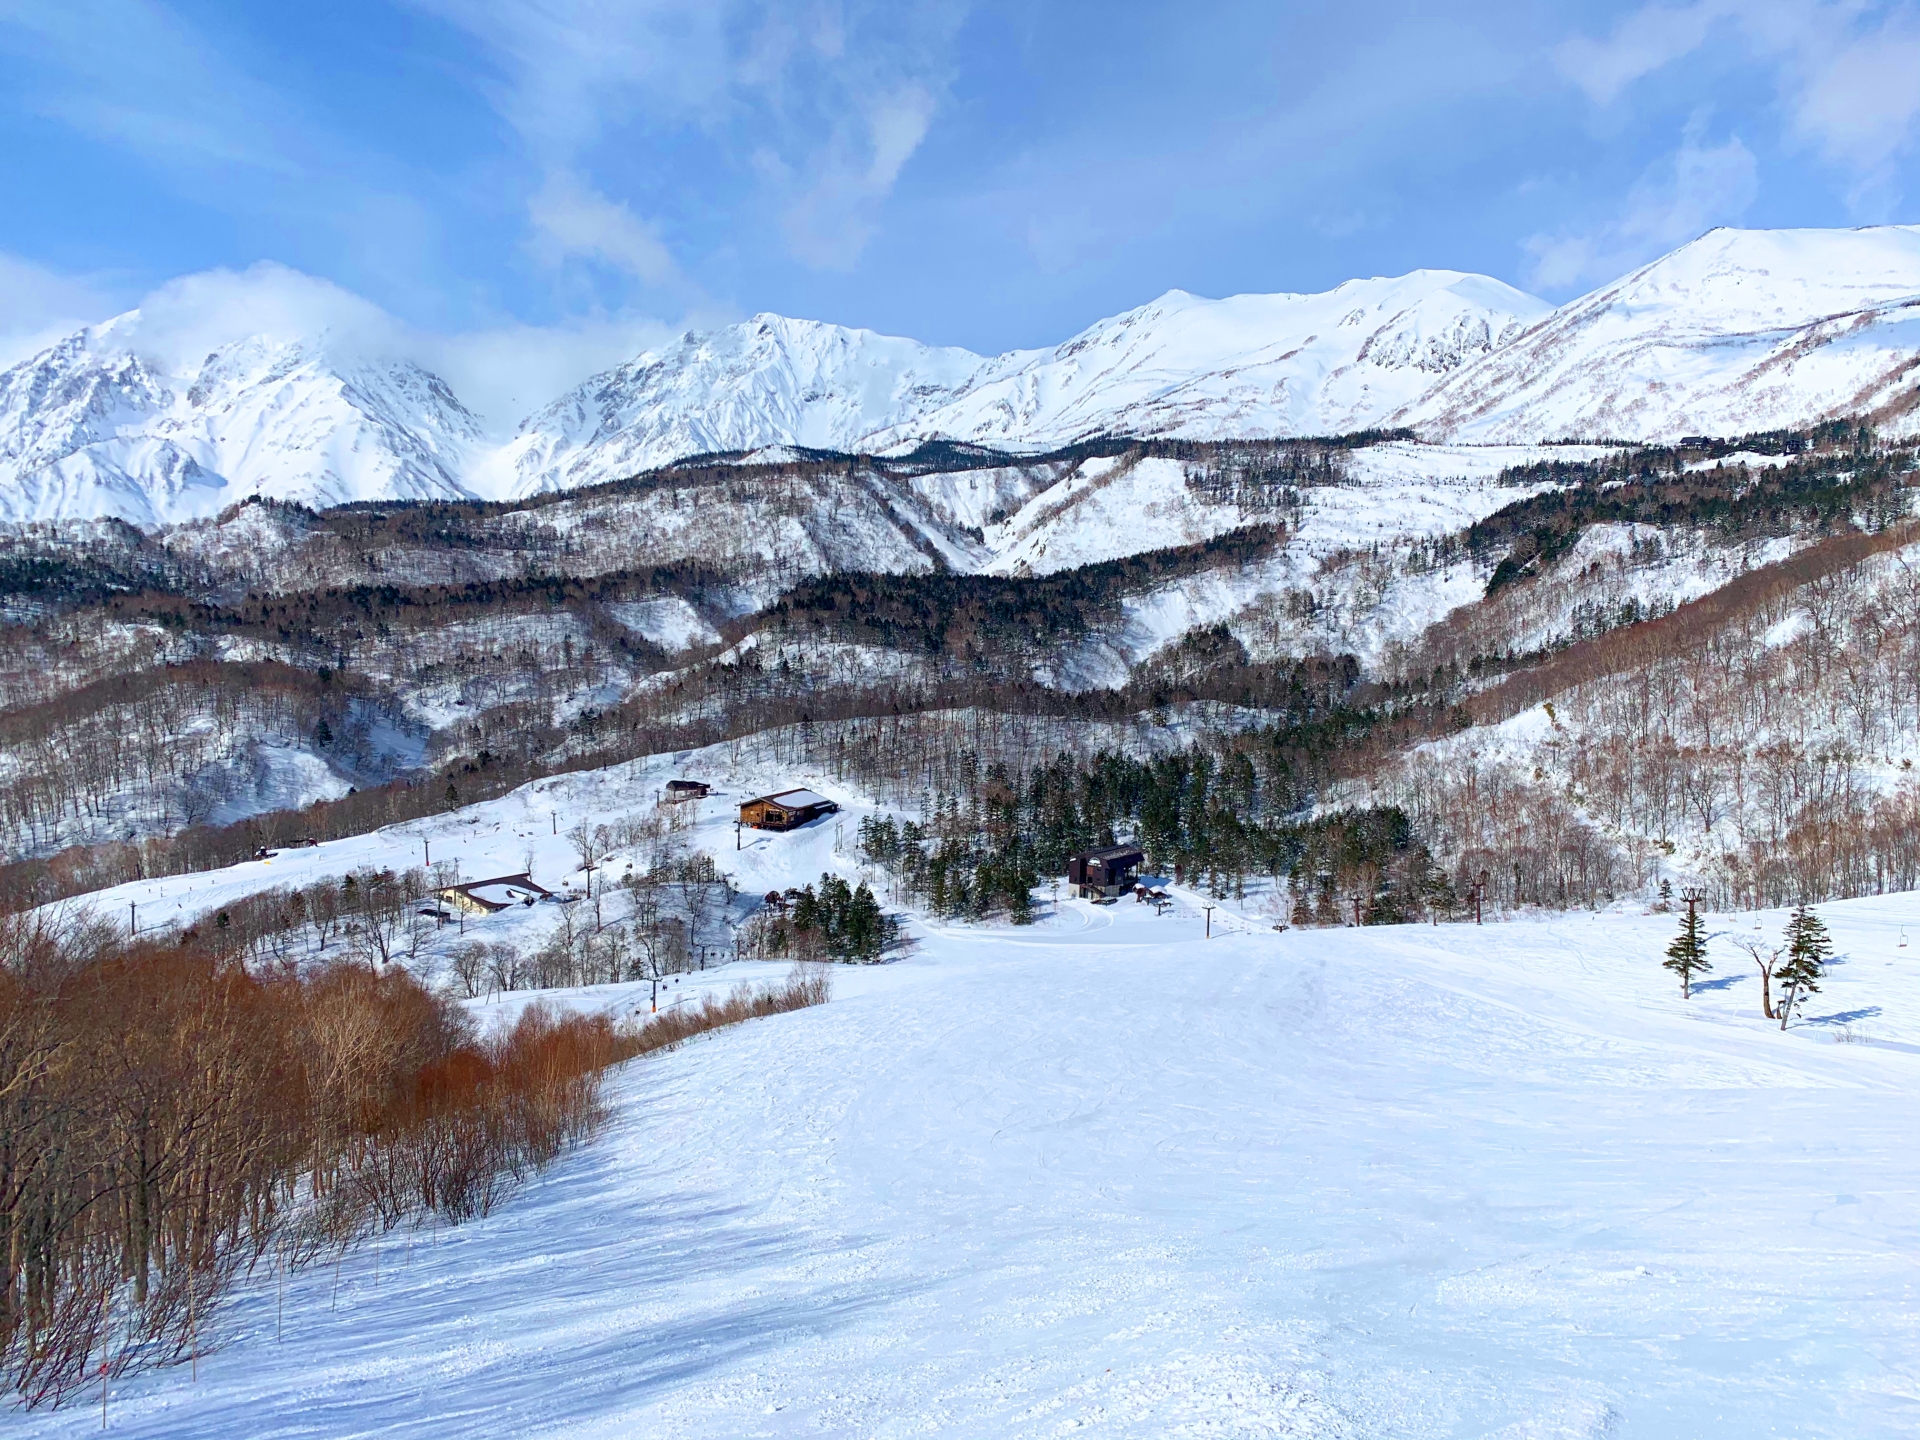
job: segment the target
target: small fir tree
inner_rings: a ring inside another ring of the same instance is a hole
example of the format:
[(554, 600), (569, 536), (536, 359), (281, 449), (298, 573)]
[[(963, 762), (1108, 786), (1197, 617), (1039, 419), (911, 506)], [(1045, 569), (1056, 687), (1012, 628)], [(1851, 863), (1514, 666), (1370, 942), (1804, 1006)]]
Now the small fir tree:
[(867, 885), (863, 882), (849, 899), (846, 915), (843, 946), (847, 958), (870, 962), (879, 959), (884, 945), (885, 923), (882, 911)]
[(1692, 980), (1695, 974), (1711, 973), (1711, 965), (1706, 956), (1704, 928), (1695, 905), (1689, 904), (1681, 923), (1680, 931), (1666, 951), (1668, 957), (1663, 963), (1664, 967), (1678, 974), (1681, 980), (1684, 999), (1689, 999)]
[(1819, 991), (1818, 981), (1823, 974), (1825, 963), (1833, 957), (1833, 949), (1828, 931), (1823, 922), (1804, 901), (1794, 911), (1788, 922), (1785, 933), (1784, 957), (1775, 972), (1775, 978), (1786, 990), (1780, 1009), (1781, 1029), (1785, 1029), (1795, 1009), (1806, 997)]

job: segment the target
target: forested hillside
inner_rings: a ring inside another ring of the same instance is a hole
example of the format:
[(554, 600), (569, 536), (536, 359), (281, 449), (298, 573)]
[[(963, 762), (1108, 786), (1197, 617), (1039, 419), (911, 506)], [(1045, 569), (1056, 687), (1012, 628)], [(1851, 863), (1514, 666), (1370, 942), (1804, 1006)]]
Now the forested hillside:
[[(0, 809), (15, 894), (42, 898), (149, 867), (178, 868), (483, 798), (533, 776), (764, 732), (791, 733), (809, 761), (894, 795), (940, 832), (955, 873), (1043, 878), (1067, 835), (1153, 837), (1156, 859), (1231, 888), (1252, 872), (1293, 879), (1310, 915), (1358, 884), (1363, 916), (1456, 905), (1475, 887), (1507, 904), (1593, 905), (1683, 876), (1756, 901), (1858, 893), (1908, 882), (1909, 777), (1920, 740), (1920, 604), (1911, 575), (1913, 450), (1851, 423), (1674, 445), (1511, 452), (1423, 452), (1402, 434), (1259, 443), (1102, 442), (1037, 457), (938, 445), (897, 460), (818, 453), (676, 466), (590, 491), (517, 503), (357, 507), (321, 513), (268, 503), (154, 535), (109, 523), (16, 529), (0, 554), (7, 615)], [(1396, 815), (1393, 852), (1308, 864), (1299, 826), (1350, 808)], [(1074, 767), (1145, 764), (1150, 756), (1094, 737), (1167, 723), (1178, 765), (1122, 804)], [(1028, 717), (1056, 738), (1012, 751), (982, 716)], [(1036, 566), (1041, 550), (1082, 554), (1102, 534), (1107, 557)], [(988, 824), (995, 785), (1026, 807)], [(1408, 463), (1458, 465), (1451, 482), (1409, 474)], [(867, 723), (893, 727), (887, 753), (873, 753)], [(1045, 819), (1070, 792), (1075, 820)]]

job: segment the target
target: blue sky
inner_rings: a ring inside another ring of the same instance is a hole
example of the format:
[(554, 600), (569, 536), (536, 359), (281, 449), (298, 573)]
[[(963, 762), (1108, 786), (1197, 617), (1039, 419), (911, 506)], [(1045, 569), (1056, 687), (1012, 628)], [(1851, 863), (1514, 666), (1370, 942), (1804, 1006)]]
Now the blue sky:
[(1175, 286), (1206, 294), (1326, 288), (1346, 278), (1432, 266), (1484, 271), (1557, 300), (1590, 288), (1714, 225), (1842, 225), (1920, 219), (1920, 9), (1913, 5), (1710, 0), (1664, 5), (1474, 3), (1159, 4), (671, 0), (337, 0), (310, 6), (149, 0), (0, 0), (0, 350), (7, 359), (69, 322), (102, 318), (166, 285), (224, 324), (258, 309), (357, 314), (433, 340), (454, 370), (520, 364), (528, 391), (550, 389), (678, 329), (773, 309), (988, 351), (1049, 343)]

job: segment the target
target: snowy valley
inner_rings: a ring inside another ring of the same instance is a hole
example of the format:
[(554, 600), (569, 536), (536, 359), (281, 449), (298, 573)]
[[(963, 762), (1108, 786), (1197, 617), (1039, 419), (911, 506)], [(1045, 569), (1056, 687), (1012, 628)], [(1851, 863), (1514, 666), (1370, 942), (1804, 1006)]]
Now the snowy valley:
[[(962, 1436), (1894, 1437), (1915, 1428), (1911, 1100), (1920, 1055), (1920, 355), (1920, 226), (1840, 232), (1717, 232), (1558, 309), (1483, 277), (1428, 270), (1306, 296), (1164, 297), (1052, 347), (991, 357), (776, 315), (681, 339), (588, 380), (501, 436), (427, 369), (358, 335), (262, 335), (160, 354), (125, 315), (0, 374), (0, 1095), (33, 1094), (0, 1142), (0, 1213), (19, 1243), (0, 1339), (22, 1435)], [(1126, 875), (1103, 893), (1084, 866), (1102, 852)]]
[[(965, 924), (911, 913), (894, 964), (839, 967), (829, 1004), (724, 1031), (629, 1065), (611, 1085), (606, 1128), (479, 1220), (379, 1230), (335, 1265), (258, 1268), (223, 1307), (220, 1342), (185, 1366), (116, 1381), (106, 1399), (108, 1428), (128, 1435), (358, 1435), (401, 1425), (421, 1435), (983, 1435), (1566, 1436), (1760, 1434), (1789, 1413), (1800, 1436), (1896, 1436), (1912, 1419), (1908, 1102), (1920, 1063), (1920, 992), (1908, 896), (1827, 907), (1843, 962), (1787, 1034), (1759, 1014), (1756, 978), (1734, 941), (1778, 934), (1782, 912), (1713, 915), (1715, 973), (1684, 1003), (1659, 966), (1671, 915), (1498, 915), (1499, 924), (1276, 930), (1262, 886), (1237, 901), (1174, 885), (1170, 907), (1043, 897), (1031, 924)], [(742, 898), (836, 874), (887, 886), (855, 839), (873, 799), (779, 760), (778, 745), (732, 745), (539, 784), (469, 810), (194, 877), (132, 884), (96, 901), (161, 927), (313, 878), (416, 864), (422, 847), (470, 877), (530, 867), (579, 896), (594, 887), (565, 831), (649, 813), (666, 777), (699, 774), (719, 787), (675, 842), (720, 857)], [(786, 969), (750, 959), (638, 981), (542, 991), (481, 986), (472, 1014), (496, 1025), (534, 999), (639, 1019)], [(451, 958), (478, 940), (533, 950), (581, 917), (544, 905), (427, 929), (400, 964), (453, 985)], [(843, 811), (793, 834), (731, 834), (734, 802), (796, 778), (827, 788)], [(15, 1420), (23, 1435), (72, 1435), (101, 1424), (92, 1390), (73, 1408)], [(645, 867), (644, 852), (613, 850), (603, 868)]]

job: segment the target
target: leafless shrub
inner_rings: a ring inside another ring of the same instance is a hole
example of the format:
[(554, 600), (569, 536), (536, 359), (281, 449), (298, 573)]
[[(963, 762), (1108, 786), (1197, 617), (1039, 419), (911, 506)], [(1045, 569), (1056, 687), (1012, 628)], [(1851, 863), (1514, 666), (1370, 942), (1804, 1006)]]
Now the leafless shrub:
[(741, 985), (724, 999), (709, 994), (699, 1006), (679, 1007), (649, 1018), (644, 1024), (629, 1031), (620, 1044), (632, 1056), (674, 1048), (693, 1036), (757, 1018), (826, 1003), (831, 995), (832, 965), (818, 962), (798, 962), (780, 984)]
[(512, 1029), (482, 1041), (462, 1009), (401, 972), (352, 963), (252, 973), (232, 948), (199, 939), (163, 945), (118, 943), (85, 918), (0, 917), (0, 1295), (0, 1373), (22, 1406), (57, 1404), (93, 1378), (189, 1359), (217, 1336), (220, 1305), (236, 1280), (267, 1255), (296, 1267), (423, 1214), (458, 1220), (487, 1213), (512, 1187), (599, 1123), (601, 1072), (639, 1049), (611, 1020), (530, 1009)]

